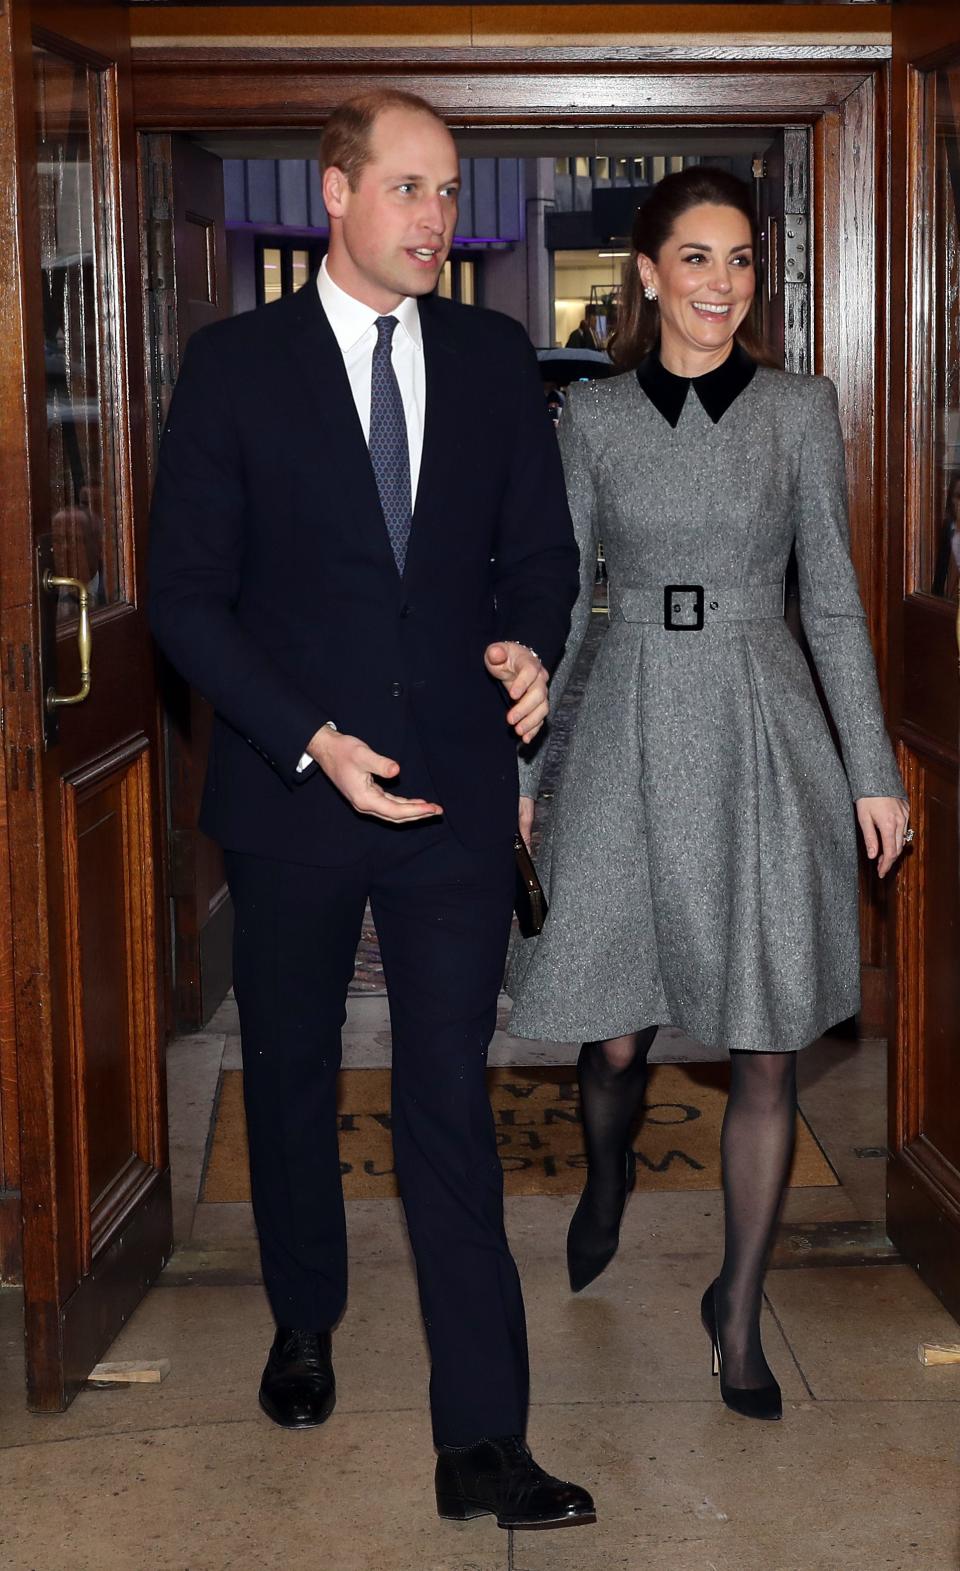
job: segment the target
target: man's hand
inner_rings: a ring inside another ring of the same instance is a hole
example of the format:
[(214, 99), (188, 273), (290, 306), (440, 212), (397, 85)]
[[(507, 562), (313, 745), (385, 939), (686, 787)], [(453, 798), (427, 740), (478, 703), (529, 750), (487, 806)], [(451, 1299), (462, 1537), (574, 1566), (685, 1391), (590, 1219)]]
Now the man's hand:
[(360, 739), (324, 727), (314, 734), (306, 750), (356, 811), (386, 822), (402, 823), (435, 817), (444, 811), (439, 805), (424, 800), (399, 797), (384, 790), (374, 777), (391, 779), (399, 773), (399, 763), (377, 754)]
[(520, 834), (529, 852), (532, 848), (531, 841), (534, 818), (535, 803), (533, 798), (521, 794), (519, 801), (519, 807), (518, 824)]
[(507, 721), (515, 730), (521, 742), (526, 744), (533, 740), (540, 730), (549, 712), (548, 688), (549, 674), (533, 652), (521, 644), (504, 641), (490, 645), (485, 651), (484, 660), (488, 673), (504, 684), (511, 699), (516, 700), (505, 716)]
[(909, 819), (909, 805), (904, 799), (890, 797), (863, 797), (856, 800), (856, 812), (865, 843), (866, 854), (871, 860), (877, 858), (877, 873), (882, 878), (888, 872), (902, 852)]

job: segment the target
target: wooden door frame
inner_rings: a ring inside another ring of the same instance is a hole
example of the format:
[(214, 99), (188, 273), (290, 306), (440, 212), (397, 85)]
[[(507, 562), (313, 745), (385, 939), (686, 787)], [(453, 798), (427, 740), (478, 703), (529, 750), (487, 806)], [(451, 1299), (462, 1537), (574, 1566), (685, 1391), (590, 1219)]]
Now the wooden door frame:
[[(92, 1238), (84, 1177), (67, 1163), (57, 1133), (69, 1125), (78, 1151), (83, 1142), (82, 1116), (65, 1091), (63, 1043), (74, 1039), (65, 1022), (76, 1005), (77, 933), (64, 914), (76, 892), (74, 872), (48, 855), (47, 830), (51, 816), (66, 817), (70, 807), (44, 790), (44, 696), (39, 667), (41, 607), (34, 550), (35, 516), (44, 514), (48, 483), (44, 372), (36, 346), (42, 342), (41, 286), (34, 253), (38, 225), (34, 184), (20, 176), (35, 147), (31, 52), (36, 37), (60, 48), (59, 35), (39, 30), (29, 4), (0, 6), (0, 171), (10, 193), (0, 212), (0, 698), (2, 706), (3, 776), (0, 786), (0, 984), (9, 989), (0, 1008), (0, 1178), (0, 1276), (27, 1279), (28, 1389), (32, 1405), (55, 1411), (80, 1387), (114, 1325), (130, 1314), (144, 1291), (143, 1260), (149, 1254), (159, 1271), (169, 1247), (170, 1190), (166, 1120), (148, 1119), (145, 1105), (161, 1106), (163, 1091), (138, 1053), (134, 1111), (150, 1160), (150, 1176), (132, 1170), (112, 1189)], [(139, 275), (130, 265), (129, 237), (136, 222), (135, 188), (126, 180), (108, 211), (112, 244), (121, 257), (120, 296), (110, 322), (121, 372), (116, 396), (125, 418), (119, 465), (127, 522), (147, 509), (146, 469), (135, 433), (143, 425)], [(116, 55), (105, 58), (73, 40), (73, 16), (63, 9), (67, 55), (103, 69), (108, 86), (107, 132), (119, 165), (121, 121), (131, 122), (128, 29), (123, 11), (102, 6), (97, 17), (109, 19)], [(144, 601), (145, 565), (128, 530), (122, 541), (131, 601), (99, 612), (94, 629), (112, 628)], [(137, 992), (132, 1030), (138, 1044), (157, 1037), (151, 971)], [(140, 794), (130, 817), (147, 826), (151, 796), (155, 834), (158, 792), (144, 790), (146, 743), (128, 744)], [(146, 954), (160, 913), (154, 886), (141, 882), (135, 899)], [(94, 779), (90, 768), (71, 779), (78, 788)], [(149, 869), (149, 856), (139, 855), (134, 875)], [(67, 677), (76, 655), (63, 645)], [(122, 674), (105, 670), (100, 682), (118, 682)], [(123, 738), (109, 760), (122, 762)], [(55, 26), (58, 17), (48, 8), (44, 20)], [(10, 1131), (16, 1130), (17, 1150), (9, 1150)], [(105, 1323), (106, 1297), (115, 1320)]]
[[(930, 503), (922, 467), (930, 414), (929, 273), (926, 172), (929, 165), (921, 141), (924, 74), (957, 57), (957, 46), (943, 47), (952, 31), (945, 6), (910, 6), (910, 50), (896, 48), (891, 74), (891, 212), (898, 216), (891, 238), (891, 297), (907, 303), (891, 320), (890, 363), (900, 371), (891, 384), (891, 429), (902, 434), (891, 446), (892, 548), (889, 566), (889, 602), (891, 609), (891, 703), (899, 760), (910, 799), (919, 844), (900, 875), (892, 914), (893, 1030), (900, 1049), (890, 1063), (887, 1195), (891, 1238), (956, 1317), (960, 1318), (960, 1190), (954, 1170), (924, 1133), (924, 1096), (927, 1008), (923, 946), (927, 906), (926, 845), (927, 784), (932, 774), (958, 781), (960, 761), (956, 723), (960, 693), (956, 663), (957, 613), (950, 601), (924, 593), (919, 583), (921, 529)], [(953, 672), (952, 694), (922, 682), (931, 670)], [(899, 721), (909, 712), (919, 723)]]
[[(532, 44), (525, 47), (357, 48), (258, 47), (248, 43), (134, 48), (135, 118), (139, 131), (317, 129), (337, 103), (356, 93), (393, 84), (427, 96), (455, 129), (576, 125), (578, 129), (664, 125), (809, 124), (813, 129), (814, 188), (811, 195), (815, 280), (821, 304), (815, 324), (814, 365), (836, 381), (847, 446), (853, 548), (883, 688), (888, 674), (885, 601), (887, 520), (886, 191), (887, 151), (886, 107), (890, 49), (881, 44), (694, 45), (684, 41), (677, 46)], [(869, 872), (861, 899), (864, 1035), (886, 1035), (888, 1022), (884, 891)], [(824, 292), (823, 279), (837, 280)]]

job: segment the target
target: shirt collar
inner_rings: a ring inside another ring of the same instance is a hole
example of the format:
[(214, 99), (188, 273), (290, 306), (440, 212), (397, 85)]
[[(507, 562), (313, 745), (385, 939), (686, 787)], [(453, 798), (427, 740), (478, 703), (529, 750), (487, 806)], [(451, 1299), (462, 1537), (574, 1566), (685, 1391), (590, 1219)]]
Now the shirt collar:
[[(370, 328), (380, 314), (344, 290), (330, 277), (324, 256), (317, 277), (317, 286), (321, 303), (341, 351), (344, 355), (353, 348)], [(416, 348), (422, 348), (422, 334), (417, 299), (406, 296), (391, 313), (398, 321)]]
[(736, 340), (731, 352), (720, 366), (696, 378), (687, 378), (675, 375), (662, 366), (658, 348), (648, 354), (637, 368), (636, 377), (643, 391), (669, 424), (676, 429), (690, 389), (692, 385), (702, 406), (715, 425), (719, 421), (752, 380), (758, 365)]

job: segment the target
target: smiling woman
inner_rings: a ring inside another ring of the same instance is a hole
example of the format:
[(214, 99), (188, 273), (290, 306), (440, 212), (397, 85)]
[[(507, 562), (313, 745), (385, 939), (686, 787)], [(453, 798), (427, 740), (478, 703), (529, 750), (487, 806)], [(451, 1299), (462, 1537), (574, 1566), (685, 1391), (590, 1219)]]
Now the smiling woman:
[(759, 364), (772, 365), (776, 363), (760, 334), (755, 320), (757, 235), (755, 215), (746, 186), (722, 169), (699, 165), (662, 179), (649, 199), (637, 209), (631, 239), (631, 256), (625, 264), (617, 330), (608, 350), (622, 370), (634, 369), (659, 341), (664, 365), (677, 375), (697, 376), (715, 369), (729, 356), (735, 339)]
[[(617, 1251), (622, 1213), (636, 1171), (633, 1131), (644, 1106), (649, 1051), (661, 1023), (731, 1053), (730, 1093), (721, 1136), (725, 1226), (723, 1266), (700, 1303), (724, 1402), (746, 1418), (779, 1420), (783, 1397), (760, 1343), (760, 1314), (765, 1266), (787, 1179), (795, 1134), (797, 1052), (859, 1007), (856, 818), (882, 877), (904, 846), (909, 809), (884, 725), (866, 625), (848, 546), (843, 442), (832, 383), (760, 366), (748, 325), (755, 292), (755, 239), (750, 189), (721, 171), (696, 167), (665, 177), (636, 218), (614, 358), (635, 373), (573, 387), (558, 428), (567, 486), (581, 553), (582, 588), (565, 654), (550, 689), (556, 707), (590, 620), (598, 529), (603, 528), (611, 626), (589, 676), (540, 857), (550, 908), (541, 934), (517, 946), (509, 980), (514, 1036), (582, 1043), (577, 1070), (587, 1157), (587, 1181), (567, 1236), (570, 1287), (577, 1293), (603, 1272)], [(783, 576), (795, 547), (803, 626), (843, 749), (844, 772), (804, 662), (783, 618)], [(537, 790), (542, 753), (520, 771), (528, 823)]]

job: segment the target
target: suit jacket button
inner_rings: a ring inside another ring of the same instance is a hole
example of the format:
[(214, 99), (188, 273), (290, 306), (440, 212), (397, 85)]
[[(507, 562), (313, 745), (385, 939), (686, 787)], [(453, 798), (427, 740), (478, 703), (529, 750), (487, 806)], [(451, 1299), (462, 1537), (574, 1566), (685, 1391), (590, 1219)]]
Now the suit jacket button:
[(391, 690), (393, 698), (400, 698), (403, 694), (403, 685), (399, 682), (393, 682)]
[(408, 618), (412, 613), (412, 608), (408, 603), (404, 603), (400, 610), (399, 614), (402, 620)]

